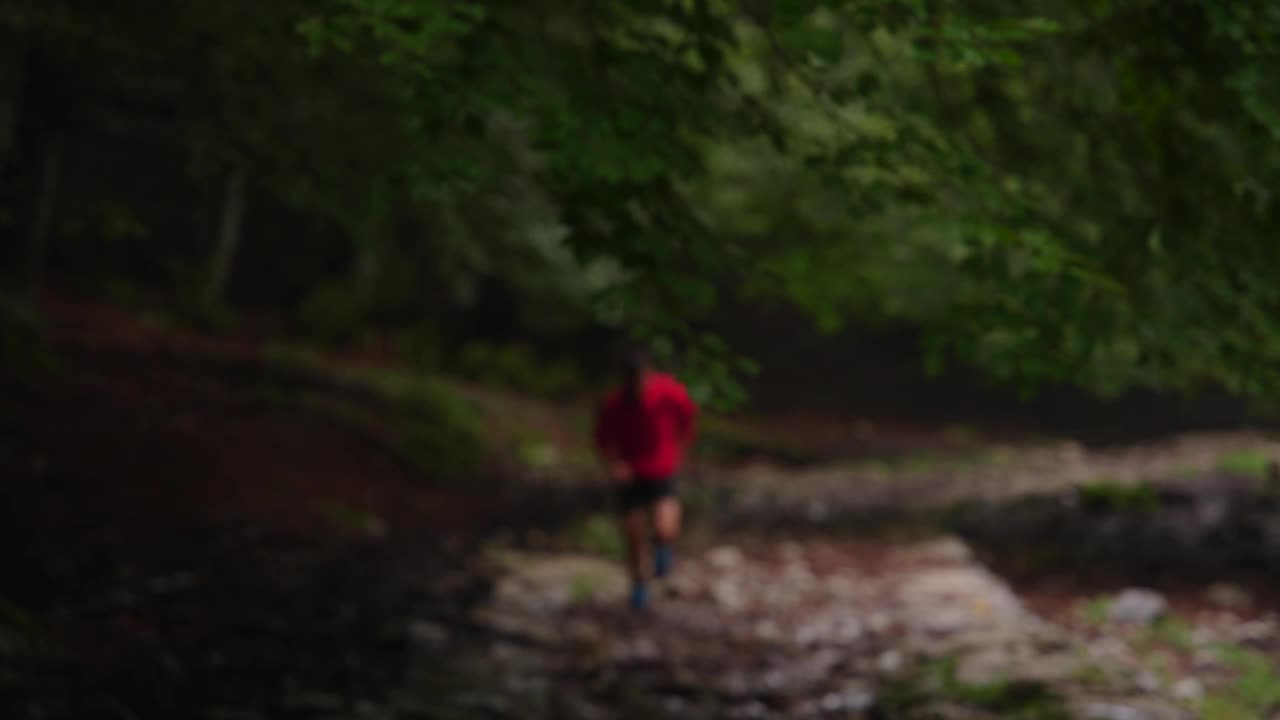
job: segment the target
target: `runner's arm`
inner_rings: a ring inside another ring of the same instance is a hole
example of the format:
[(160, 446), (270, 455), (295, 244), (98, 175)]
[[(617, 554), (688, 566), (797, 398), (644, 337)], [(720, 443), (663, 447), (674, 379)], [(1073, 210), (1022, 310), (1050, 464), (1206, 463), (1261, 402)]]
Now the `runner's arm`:
[(600, 458), (611, 478), (617, 481), (624, 481), (630, 478), (631, 473), (629, 468), (622, 459), (618, 450), (616, 422), (607, 402), (598, 411), (593, 436), (595, 447)]
[(696, 421), (698, 413), (698, 408), (685, 387), (681, 385), (676, 385), (674, 396), (676, 403), (680, 425), (679, 431), (682, 444), (687, 448), (692, 445), (696, 435)]

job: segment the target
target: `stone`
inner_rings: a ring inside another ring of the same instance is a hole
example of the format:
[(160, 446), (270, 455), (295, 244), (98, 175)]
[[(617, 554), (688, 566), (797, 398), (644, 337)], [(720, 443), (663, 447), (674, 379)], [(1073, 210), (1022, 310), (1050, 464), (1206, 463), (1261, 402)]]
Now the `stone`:
[(945, 537), (912, 546), (901, 551), (901, 558), (905, 561), (911, 561), (930, 564), (964, 564), (972, 562), (974, 558), (972, 551), (963, 541), (953, 537)]
[(520, 613), (544, 614), (561, 610), (574, 603), (586, 599), (608, 602), (622, 599), (630, 585), (624, 570), (616, 564), (603, 559), (578, 555), (513, 556), (506, 559), (507, 574), (500, 578), (495, 585), (491, 604), (494, 610), (503, 614)]
[(406, 630), (408, 636), (412, 643), (420, 647), (437, 649), (448, 643), (449, 635), (448, 629), (437, 623), (421, 620), (411, 620), (408, 624)]
[(1093, 702), (1085, 704), (1079, 712), (1083, 720), (1146, 720), (1139, 710), (1128, 706), (1114, 703)]
[(1000, 647), (993, 647), (966, 654), (959, 659), (956, 666), (956, 680), (966, 685), (990, 685), (1016, 676), (1018, 667), (1017, 659), (1006, 650)]
[(783, 558), (789, 561), (803, 561), (805, 554), (805, 550), (803, 545), (795, 541), (785, 541), (779, 548), (779, 555)]
[(851, 578), (844, 575), (833, 575), (826, 580), (826, 589), (829, 595), (834, 599), (840, 601), (847, 601), (852, 599), (856, 596), (858, 588), (858, 584)]
[(1263, 620), (1253, 620), (1238, 625), (1226, 632), (1234, 642), (1242, 644), (1264, 643), (1275, 638), (1277, 634), (1277, 626), (1273, 621)]
[(1192, 677), (1182, 679), (1175, 683), (1172, 689), (1172, 694), (1175, 699), (1185, 702), (1195, 702), (1200, 700), (1204, 697), (1205, 691), (1203, 684), (1197, 679)]
[(715, 569), (722, 572), (732, 570), (741, 566), (743, 562), (743, 556), (740, 550), (735, 547), (729, 546), (722, 546), (709, 551), (706, 557), (709, 564)]
[(878, 671), (889, 676), (897, 673), (905, 666), (905, 659), (902, 653), (895, 649), (891, 649), (884, 652), (879, 655), (876, 662)]
[(1153, 694), (1158, 692), (1162, 689), (1163, 684), (1159, 676), (1154, 672), (1147, 670), (1138, 672), (1135, 678), (1135, 685), (1144, 692)]
[(1076, 712), (1073, 716), (1086, 720), (1189, 720), (1192, 716), (1186, 711), (1167, 702), (1149, 698), (1133, 699), (1119, 701), (1094, 701), (1081, 703), (1075, 708)]
[(739, 612), (745, 609), (747, 602), (744, 590), (739, 582), (729, 578), (720, 578), (711, 585), (711, 593), (716, 603), (723, 609), (729, 612)]
[(1114, 624), (1145, 626), (1154, 622), (1165, 614), (1168, 609), (1167, 600), (1157, 592), (1148, 589), (1134, 588), (1119, 593), (1111, 602), (1108, 609), (1108, 619)]
[(874, 634), (881, 635), (886, 633), (893, 628), (894, 624), (893, 617), (888, 613), (881, 610), (871, 612), (867, 619), (867, 628)]
[(1220, 608), (1232, 610), (1246, 609), (1253, 605), (1253, 597), (1249, 592), (1240, 586), (1228, 583), (1216, 583), (1208, 588), (1206, 592), (1209, 602)]
[(757, 623), (755, 627), (755, 634), (758, 639), (765, 641), (776, 641), (782, 638), (782, 631), (778, 624), (772, 619), (765, 619)]

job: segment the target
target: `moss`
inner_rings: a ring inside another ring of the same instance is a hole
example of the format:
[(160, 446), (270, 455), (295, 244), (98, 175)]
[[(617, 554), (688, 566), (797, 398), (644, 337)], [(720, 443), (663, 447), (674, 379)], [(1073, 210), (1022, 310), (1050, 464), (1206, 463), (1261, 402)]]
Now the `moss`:
[(1070, 716), (1062, 699), (1044, 684), (1030, 681), (998, 681), (990, 683), (974, 684), (960, 682), (956, 676), (955, 658), (948, 657), (926, 664), (914, 672), (888, 683), (882, 688), (878, 708), (883, 716), (906, 719), (937, 717), (932, 708), (941, 704), (958, 705), (1012, 720), (1069, 720)]
[(1235, 701), (1253, 710), (1258, 717), (1273, 711), (1280, 703), (1280, 668), (1274, 660), (1261, 653), (1236, 646), (1226, 646), (1221, 649), (1222, 658), (1235, 672), (1236, 676), (1225, 693)]
[(1264, 451), (1256, 449), (1243, 449), (1221, 455), (1217, 462), (1218, 468), (1225, 472), (1259, 478), (1265, 476), (1272, 461), (1271, 456)]
[(586, 516), (569, 529), (568, 536), (573, 548), (615, 560), (621, 560), (625, 554), (625, 542), (615, 518), (609, 515), (601, 513)]
[(1142, 512), (1152, 510), (1159, 506), (1160, 500), (1156, 489), (1147, 483), (1127, 483), (1104, 477), (1084, 483), (1077, 487), (1078, 496), (1086, 509), (1108, 512)]
[(1079, 612), (1082, 619), (1085, 623), (1094, 626), (1099, 626), (1106, 623), (1109, 615), (1110, 607), (1110, 599), (1105, 596), (1100, 596), (1091, 599), (1084, 603)]

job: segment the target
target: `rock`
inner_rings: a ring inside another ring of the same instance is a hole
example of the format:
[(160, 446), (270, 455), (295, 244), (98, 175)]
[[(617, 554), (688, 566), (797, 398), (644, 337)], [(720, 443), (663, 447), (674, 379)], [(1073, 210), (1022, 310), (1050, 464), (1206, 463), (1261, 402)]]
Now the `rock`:
[(711, 587), (712, 596), (717, 604), (723, 609), (729, 612), (739, 612), (746, 608), (747, 600), (741, 583), (729, 578), (720, 578), (713, 583)]
[(582, 620), (577, 620), (568, 623), (564, 628), (564, 636), (569, 642), (581, 646), (593, 646), (601, 644), (605, 638), (605, 631), (599, 624)]
[(963, 564), (972, 562), (973, 554), (969, 546), (959, 539), (951, 537), (945, 537), (916, 545), (901, 551), (901, 558), (906, 561), (933, 564)]
[(1163, 596), (1152, 590), (1134, 588), (1122, 592), (1115, 597), (1108, 608), (1108, 619), (1115, 624), (1144, 626), (1152, 623), (1164, 615), (1168, 609), (1168, 603)]
[(795, 541), (785, 541), (779, 548), (779, 556), (788, 561), (803, 561), (805, 554), (805, 550), (803, 545)]
[(1152, 694), (1159, 692), (1162, 688), (1163, 684), (1159, 676), (1154, 672), (1147, 670), (1143, 670), (1136, 675), (1135, 680), (1135, 685), (1144, 692)]
[(780, 581), (802, 593), (812, 591), (817, 585), (816, 578), (806, 563), (802, 561), (790, 561), (782, 572)]
[(871, 613), (867, 619), (867, 628), (874, 634), (880, 635), (888, 632), (894, 625), (893, 617), (889, 613), (878, 610)]
[(1185, 711), (1167, 703), (1151, 699), (1132, 699), (1123, 701), (1092, 701), (1079, 704), (1073, 717), (1078, 717), (1082, 720), (1189, 720), (1191, 716)]
[(797, 627), (794, 636), (795, 643), (802, 646), (818, 644), (849, 644), (861, 639), (864, 635), (863, 624), (854, 616), (837, 608), (822, 615), (811, 618)]
[(1114, 703), (1093, 702), (1084, 705), (1080, 711), (1080, 716), (1085, 720), (1146, 720), (1139, 710), (1128, 706)]
[(1191, 662), (1191, 669), (1198, 673), (1203, 673), (1219, 669), (1222, 665), (1222, 660), (1217, 649), (1210, 647), (1204, 647), (1196, 650), (1192, 653)]
[(1001, 647), (992, 647), (962, 656), (958, 661), (956, 668), (956, 680), (966, 685), (989, 685), (1007, 680), (1017, 675), (1018, 661), (1011, 653)]
[(757, 623), (755, 627), (755, 634), (758, 639), (765, 641), (776, 641), (782, 638), (782, 631), (778, 624), (772, 619), (765, 619)]
[(895, 649), (891, 649), (884, 652), (879, 655), (876, 662), (877, 668), (882, 674), (891, 675), (898, 673), (903, 667), (905, 663), (905, 659), (902, 653)]
[(685, 598), (695, 598), (705, 589), (701, 577), (697, 570), (686, 567), (678, 571), (665, 582), (666, 593), (674, 597)]
[(413, 620), (408, 623), (406, 630), (408, 636), (412, 643), (420, 647), (432, 649), (438, 649), (448, 643), (449, 631), (443, 626), (432, 622), (421, 620)]
[(743, 556), (740, 550), (735, 547), (729, 546), (722, 546), (709, 551), (706, 557), (709, 564), (715, 569), (722, 572), (733, 570), (741, 566), (743, 562)]
[(1264, 643), (1275, 638), (1277, 634), (1277, 627), (1275, 622), (1266, 620), (1255, 620), (1243, 623), (1229, 630), (1226, 634), (1236, 643), (1243, 644)]
[(1253, 598), (1249, 592), (1240, 586), (1227, 583), (1217, 583), (1208, 588), (1207, 595), (1209, 602), (1220, 608), (1235, 610), (1247, 609), (1253, 605)]
[(758, 701), (753, 701), (737, 707), (731, 711), (730, 717), (735, 718), (743, 718), (749, 720), (756, 720), (762, 718), (767, 718), (770, 714), (768, 708), (762, 703)]
[(617, 564), (599, 558), (571, 555), (513, 556), (506, 559), (507, 574), (496, 582), (491, 604), (496, 611), (504, 614), (519, 613), (543, 615), (563, 609), (571, 604), (585, 600), (616, 601), (624, 596), (629, 584), (626, 574)]
[(832, 575), (826, 581), (826, 589), (828, 594), (834, 599), (838, 601), (847, 601), (852, 599), (856, 596), (858, 588), (858, 584), (851, 578), (844, 575)]
[(874, 705), (876, 698), (875, 693), (868, 687), (861, 685), (851, 685), (837, 692), (828, 693), (818, 701), (818, 707), (824, 712), (829, 714), (840, 713), (864, 713)]
[(1205, 692), (1203, 684), (1197, 679), (1192, 677), (1188, 677), (1181, 680), (1174, 684), (1172, 691), (1173, 697), (1178, 700), (1185, 702), (1193, 702), (1198, 701), (1204, 697)]

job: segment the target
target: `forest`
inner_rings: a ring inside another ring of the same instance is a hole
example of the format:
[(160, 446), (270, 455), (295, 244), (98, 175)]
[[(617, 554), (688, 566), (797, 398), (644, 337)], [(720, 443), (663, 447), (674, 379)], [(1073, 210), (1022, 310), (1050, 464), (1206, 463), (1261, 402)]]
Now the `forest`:
[[(0, 716), (19, 718), (590, 718), (629, 717), (1259, 718), (1280, 712), (1280, 435), (1280, 207), (1280, 4), (1261, 0), (523, 0), (184, 0), (0, 0), (0, 523), (7, 532), (0, 590)], [(675, 571), (646, 623), (623, 612), (625, 550), (588, 430), (623, 347), (639, 343), (685, 384), (702, 415), (681, 491), (688, 517)]]

